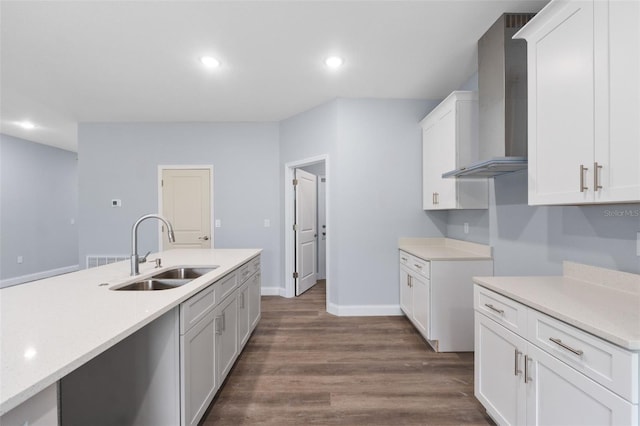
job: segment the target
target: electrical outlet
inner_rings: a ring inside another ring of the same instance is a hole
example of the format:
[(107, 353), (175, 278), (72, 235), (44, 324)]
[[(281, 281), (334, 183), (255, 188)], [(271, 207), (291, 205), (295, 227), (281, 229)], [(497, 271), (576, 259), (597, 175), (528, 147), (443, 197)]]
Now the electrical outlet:
[(23, 262), (23, 256), (17, 256), (17, 262), (18, 264), (22, 264)]
[(469, 233), (469, 223), (467, 223), (465, 222), (463, 226), (464, 230), (464, 233), (467, 234)]
[(216, 219), (215, 222), (215, 228), (220, 228), (221, 226), (221, 221), (220, 219)]
[(270, 227), (270, 220), (268, 219), (264, 219), (264, 227), (266, 228)]

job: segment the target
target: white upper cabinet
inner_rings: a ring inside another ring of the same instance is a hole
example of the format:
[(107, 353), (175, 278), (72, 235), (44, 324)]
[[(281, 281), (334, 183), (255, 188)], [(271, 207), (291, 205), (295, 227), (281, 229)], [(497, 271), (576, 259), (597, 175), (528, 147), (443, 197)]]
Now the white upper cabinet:
[(477, 92), (454, 91), (421, 121), (423, 132), (423, 209), (428, 210), (461, 209), (488, 209), (488, 186), (487, 179), (443, 179), (442, 174), (478, 160), (478, 101)]
[(637, 0), (593, 1), (554, 1), (545, 8), (514, 37), (527, 39), (528, 65), (528, 130), (529, 204), (575, 204), (633, 202), (640, 202), (640, 4)]

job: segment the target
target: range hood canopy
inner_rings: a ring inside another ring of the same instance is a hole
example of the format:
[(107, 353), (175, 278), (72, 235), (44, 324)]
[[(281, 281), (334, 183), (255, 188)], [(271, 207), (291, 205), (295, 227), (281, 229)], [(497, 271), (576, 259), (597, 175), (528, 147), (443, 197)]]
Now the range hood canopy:
[(501, 16), (478, 41), (479, 133), (479, 161), (458, 169), (442, 174), (443, 178), (459, 177), (470, 178), (486, 178), (527, 168), (527, 77), (526, 44), (525, 40), (514, 40), (512, 36), (536, 14), (516, 14), (508, 13)]

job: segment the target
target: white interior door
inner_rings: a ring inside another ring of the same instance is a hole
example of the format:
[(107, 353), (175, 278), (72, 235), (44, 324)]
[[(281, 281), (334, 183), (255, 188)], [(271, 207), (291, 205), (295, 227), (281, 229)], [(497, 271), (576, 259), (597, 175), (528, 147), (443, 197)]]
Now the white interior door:
[(312, 174), (296, 168), (295, 173), (296, 182), (295, 187), (295, 261), (296, 269), (294, 274), (296, 286), (296, 295), (300, 295), (313, 286), (316, 282), (316, 266), (317, 256), (316, 252), (317, 224), (317, 180), (316, 176)]
[(161, 214), (171, 222), (175, 232), (175, 243), (169, 243), (166, 233), (163, 233), (163, 249), (178, 248), (211, 248), (212, 237), (211, 232), (211, 169), (163, 169), (162, 174), (162, 210)]

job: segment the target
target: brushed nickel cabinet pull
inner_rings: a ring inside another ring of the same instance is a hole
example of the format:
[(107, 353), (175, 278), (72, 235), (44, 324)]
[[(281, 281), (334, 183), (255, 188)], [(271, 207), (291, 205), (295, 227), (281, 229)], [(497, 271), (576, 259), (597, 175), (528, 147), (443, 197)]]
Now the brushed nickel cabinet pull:
[(503, 310), (496, 308), (491, 304), (485, 304), (486, 307), (499, 314), (502, 315), (504, 314), (504, 310)]
[(215, 333), (217, 335), (221, 335), (222, 333), (221, 327), (220, 324), (221, 317), (217, 317), (214, 319)]
[(582, 356), (584, 352), (582, 350), (576, 349), (573, 348), (562, 342), (561, 339), (555, 338), (551, 338), (550, 336), (549, 340), (554, 343), (566, 350), (573, 353), (574, 354), (580, 356)]
[(529, 383), (531, 380), (530, 376), (529, 378), (528, 364), (531, 359), (528, 355), (525, 355), (524, 366), (524, 381), (525, 383)]
[(594, 191), (598, 191), (598, 190), (603, 188), (599, 183), (599, 169), (602, 169), (602, 165), (599, 165), (597, 161), (594, 164)]
[(521, 352), (516, 348), (514, 352), (514, 375), (517, 376), (521, 373), (521, 370), (519, 370), (519, 356), (522, 355), (522, 352)]
[(588, 168), (584, 167), (581, 163), (580, 168), (580, 192), (583, 192), (589, 189), (586, 185), (585, 187), (585, 172), (588, 171)]

